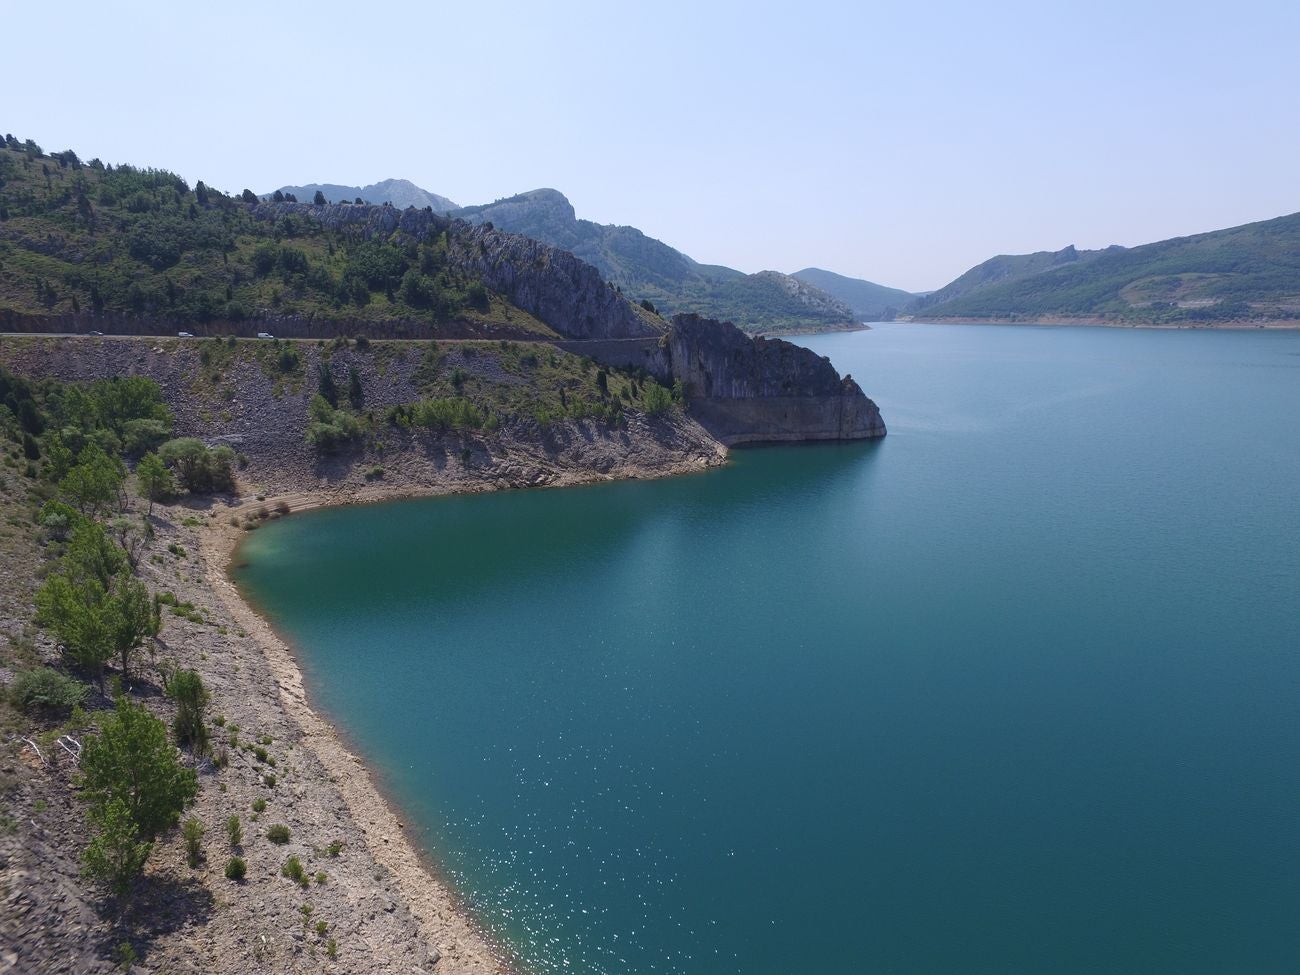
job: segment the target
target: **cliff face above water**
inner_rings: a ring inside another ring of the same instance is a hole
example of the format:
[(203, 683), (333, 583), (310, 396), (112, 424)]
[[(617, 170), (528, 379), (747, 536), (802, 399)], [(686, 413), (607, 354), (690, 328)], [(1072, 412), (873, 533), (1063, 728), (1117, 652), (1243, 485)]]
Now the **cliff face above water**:
[(668, 335), (667, 346), (673, 376), (681, 382), (691, 414), (715, 437), (727, 445), (766, 442), (870, 439), (885, 436), (886, 429), (876, 404), (865, 395), (851, 376), (840, 377), (828, 360), (807, 349), (783, 340), (747, 336), (734, 326), (689, 315), (676, 316)]

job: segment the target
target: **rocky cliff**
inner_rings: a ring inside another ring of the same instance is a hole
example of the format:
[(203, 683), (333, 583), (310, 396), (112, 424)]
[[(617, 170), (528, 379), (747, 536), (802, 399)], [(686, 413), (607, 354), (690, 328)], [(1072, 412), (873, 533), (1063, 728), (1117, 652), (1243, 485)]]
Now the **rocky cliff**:
[(663, 327), (658, 317), (631, 304), (591, 266), (570, 253), (526, 237), (494, 230), (489, 224), (462, 230), (451, 239), (451, 258), (456, 267), (571, 339), (625, 339), (661, 335)]
[(885, 436), (886, 429), (878, 409), (848, 374), (842, 379), (827, 359), (784, 340), (748, 336), (733, 326), (692, 315), (680, 315), (674, 319), (666, 341), (673, 376), (681, 382), (690, 413), (715, 437), (727, 445), (761, 442), (865, 439)]

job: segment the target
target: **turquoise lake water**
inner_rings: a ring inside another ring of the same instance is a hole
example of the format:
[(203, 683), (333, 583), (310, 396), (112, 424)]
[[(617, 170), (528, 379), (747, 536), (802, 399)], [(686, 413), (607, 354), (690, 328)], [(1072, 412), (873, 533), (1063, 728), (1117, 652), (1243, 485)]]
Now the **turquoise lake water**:
[(404, 810), (410, 827), (483, 920), (536, 973), (1296, 973), (1300, 958), (1300, 333), (885, 325), (868, 332), (804, 338), (878, 401), (891, 433), (882, 443), (740, 450), (723, 471), (659, 481), (425, 500), (294, 515), (248, 537), (238, 581), (297, 648), (314, 702), (341, 727)]

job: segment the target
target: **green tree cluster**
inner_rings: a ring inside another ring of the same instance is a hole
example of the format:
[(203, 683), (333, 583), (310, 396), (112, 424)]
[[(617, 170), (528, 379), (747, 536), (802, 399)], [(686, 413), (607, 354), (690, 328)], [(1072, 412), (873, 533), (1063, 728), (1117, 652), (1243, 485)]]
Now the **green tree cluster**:
[(158, 450), (158, 458), (174, 471), (179, 484), (190, 492), (203, 494), (234, 490), (234, 451), (226, 445), (210, 448), (196, 438), (188, 437), (171, 440), (161, 445)]
[(132, 655), (160, 628), (145, 586), (131, 575), (125, 554), (97, 522), (82, 518), (72, 531), (67, 548), (36, 594), (37, 620), (50, 629), (71, 659), (102, 681), (104, 664), (116, 658), (124, 678), (128, 675)]
[[(360, 439), (364, 434), (365, 428), (358, 417), (344, 410), (334, 408), (323, 395), (317, 394), (310, 402), (308, 408), (309, 420), (306, 433), (307, 442), (315, 449), (323, 453), (334, 452)], [(322, 378), (328, 374), (328, 370), (322, 370)]]

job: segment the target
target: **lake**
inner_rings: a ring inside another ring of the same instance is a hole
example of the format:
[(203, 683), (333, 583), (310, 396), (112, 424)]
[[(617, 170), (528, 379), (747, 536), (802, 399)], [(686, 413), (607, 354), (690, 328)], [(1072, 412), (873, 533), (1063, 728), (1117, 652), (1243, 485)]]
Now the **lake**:
[(1300, 333), (898, 325), (799, 339), (853, 375), (880, 406), (890, 433), (881, 443), (745, 449), (722, 471), (658, 481), (431, 499), (308, 513), (268, 525), (243, 545), (239, 584), (297, 649), (313, 702), (345, 732), (480, 919), (534, 972), (685, 973), (1275, 973), (1300, 971)]

